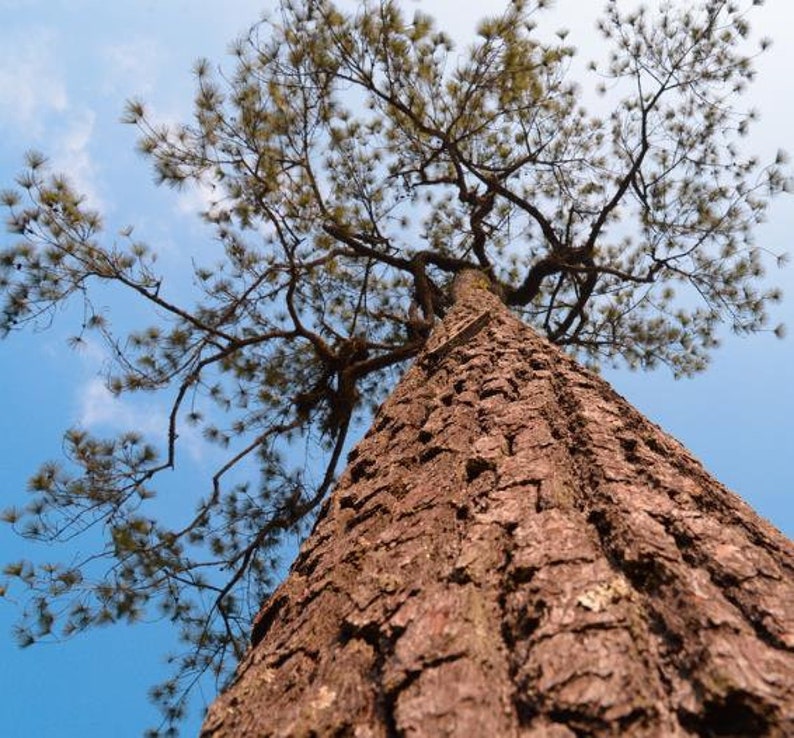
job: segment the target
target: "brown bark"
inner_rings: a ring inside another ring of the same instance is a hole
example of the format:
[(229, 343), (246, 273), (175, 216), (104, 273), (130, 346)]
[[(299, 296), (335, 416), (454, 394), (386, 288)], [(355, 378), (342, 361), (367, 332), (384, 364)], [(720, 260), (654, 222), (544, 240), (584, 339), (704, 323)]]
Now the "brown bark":
[(576, 736), (794, 736), (794, 545), (718, 482), (680, 445), (639, 414), (598, 377), (586, 371), (515, 318), (475, 280), (465, 287), (424, 353), (381, 408), (367, 437), (360, 443), (290, 573), (257, 617), (250, 651), (233, 686), (210, 708), (202, 734), (203, 738), (345, 736), (361, 738), (420, 736), (572, 738)]

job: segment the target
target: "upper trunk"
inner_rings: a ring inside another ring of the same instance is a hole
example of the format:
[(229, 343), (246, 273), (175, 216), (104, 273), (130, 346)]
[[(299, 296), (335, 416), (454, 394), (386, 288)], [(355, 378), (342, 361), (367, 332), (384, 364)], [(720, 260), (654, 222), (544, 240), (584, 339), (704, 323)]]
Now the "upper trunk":
[(254, 624), (251, 652), (240, 666), (236, 683), (210, 708), (202, 734), (206, 738), (266, 736), (554, 736), (794, 736), (794, 545), (704, 471), (688, 452), (632, 408), (601, 379), (589, 373), (518, 320), (475, 278), (468, 280), (426, 349), (375, 417), (371, 431), (350, 455), (350, 462), (286, 580), (268, 601)]

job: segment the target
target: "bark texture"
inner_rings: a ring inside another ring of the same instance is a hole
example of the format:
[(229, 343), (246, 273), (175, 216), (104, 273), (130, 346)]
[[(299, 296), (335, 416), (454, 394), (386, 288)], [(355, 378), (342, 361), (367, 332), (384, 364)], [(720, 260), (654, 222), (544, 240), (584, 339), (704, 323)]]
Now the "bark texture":
[(601, 379), (583, 369), (516, 319), (474, 278), (470, 278), (426, 350), (379, 411), (370, 432), (351, 454), (348, 466), (287, 578), (261, 611), (253, 628), (252, 647), (233, 685), (209, 710), (202, 733), (203, 738), (346, 736), (369, 738), (424, 736), (570, 738), (588, 736), (794, 737), (794, 545), (712, 477), (684, 448), (637, 412)]

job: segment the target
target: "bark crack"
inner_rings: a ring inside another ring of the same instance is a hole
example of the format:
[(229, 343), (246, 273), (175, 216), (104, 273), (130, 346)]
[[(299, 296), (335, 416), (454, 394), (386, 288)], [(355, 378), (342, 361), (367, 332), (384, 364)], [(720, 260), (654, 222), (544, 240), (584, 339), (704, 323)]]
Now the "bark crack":
[[(675, 686), (675, 675), (688, 682), (696, 697), (697, 710), (677, 709), (678, 724), (702, 738), (721, 736), (767, 736), (777, 716), (775, 708), (760, 695), (748, 692), (729, 682), (717, 690), (703, 681), (708, 672), (699, 675), (698, 654), (707, 655), (692, 641), (685, 650), (683, 638), (676, 632), (683, 623), (671, 629), (668, 623), (671, 615), (652, 603), (668, 599), (677, 578), (664, 559), (650, 552), (634, 551), (629, 554), (615, 521), (621, 510), (619, 503), (609, 497), (607, 478), (593, 450), (600, 446), (589, 425), (587, 413), (570, 384), (553, 377), (552, 388), (568, 424), (559, 434), (566, 439), (572, 468), (579, 479), (580, 490), (586, 495), (578, 503), (588, 512), (587, 519), (597, 535), (601, 548), (609, 557), (611, 564), (628, 578), (640, 596), (636, 605), (646, 613), (646, 620), (656, 625), (651, 630), (657, 639), (658, 669), (663, 687), (671, 697)], [(761, 622), (762, 613), (752, 612), (736, 590), (737, 582), (726, 575), (702, 547), (696, 536), (689, 536), (674, 527), (682, 521), (662, 514), (648, 514), (650, 518), (662, 523), (662, 529), (674, 543), (683, 563), (692, 569), (706, 572), (723, 597), (752, 629), (762, 642), (776, 648), (787, 646)], [(637, 415), (628, 407), (629, 412), (622, 418), (623, 430), (613, 435), (632, 474), (651, 489), (667, 495), (681, 510), (682, 504), (675, 489), (671, 491), (642, 454), (642, 443), (669, 464), (663, 444), (638, 438)], [(699, 496), (687, 498), (702, 512), (713, 514), (720, 507), (719, 519), (726, 515), (724, 502), (717, 500), (711, 490), (701, 488)], [(673, 454), (672, 466), (688, 479), (704, 475), (696, 461)], [(703, 626), (690, 621), (686, 626), (693, 634), (704, 633)], [(676, 617), (689, 617), (685, 611)], [(716, 638), (721, 631), (715, 625)], [(642, 489), (634, 482), (634, 490)]]

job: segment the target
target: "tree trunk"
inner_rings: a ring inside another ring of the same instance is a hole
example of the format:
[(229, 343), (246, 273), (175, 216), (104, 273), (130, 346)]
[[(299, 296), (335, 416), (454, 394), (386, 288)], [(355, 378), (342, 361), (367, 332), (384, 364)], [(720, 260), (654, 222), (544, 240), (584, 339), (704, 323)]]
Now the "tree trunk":
[(350, 456), (350, 462), (287, 578), (265, 605), (254, 625), (251, 651), (240, 666), (236, 682), (209, 710), (202, 733), (205, 738), (352, 736), (359, 738), (422, 736), (573, 738), (577, 736), (794, 736), (794, 545), (708, 474), (685, 449), (642, 416), (610, 388), (516, 319), (476, 278), (469, 277), (426, 349), (378, 412), (370, 431)]

